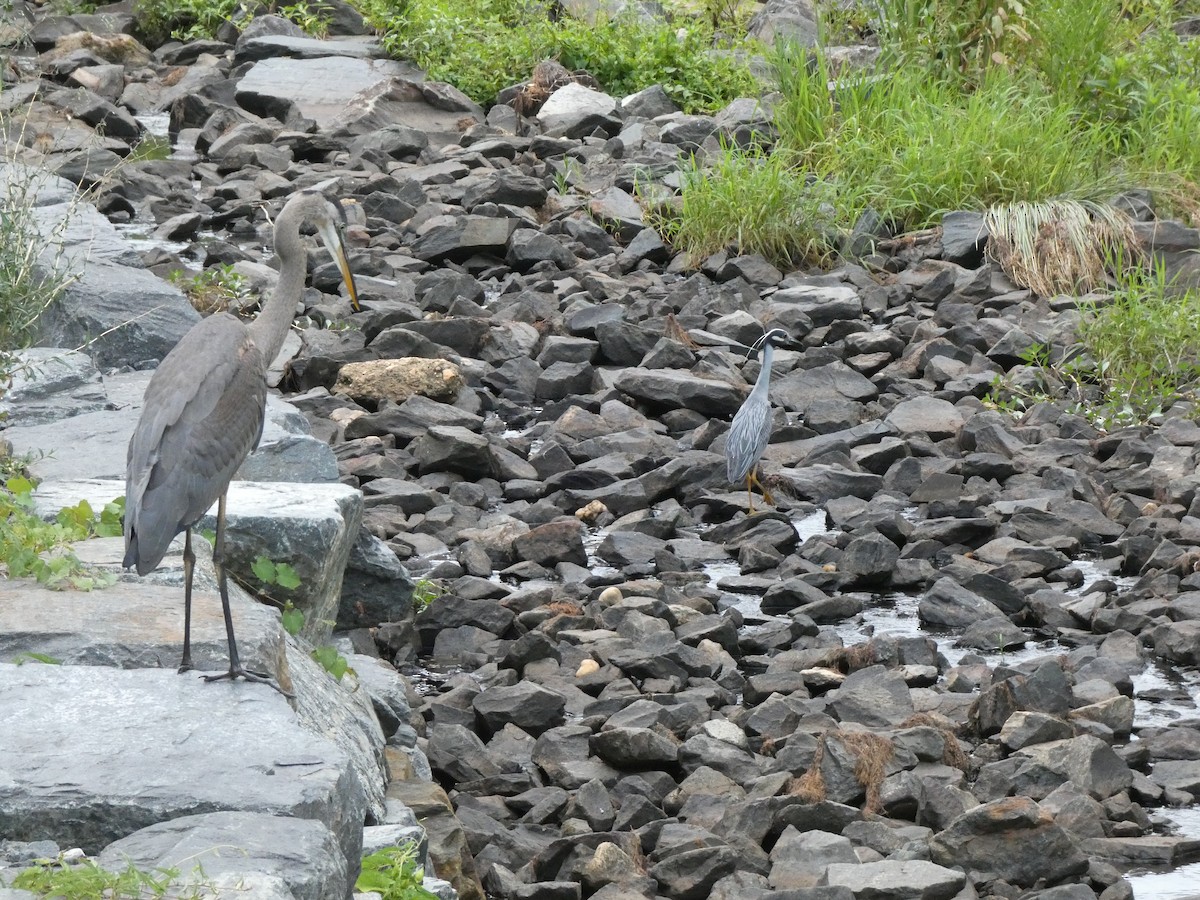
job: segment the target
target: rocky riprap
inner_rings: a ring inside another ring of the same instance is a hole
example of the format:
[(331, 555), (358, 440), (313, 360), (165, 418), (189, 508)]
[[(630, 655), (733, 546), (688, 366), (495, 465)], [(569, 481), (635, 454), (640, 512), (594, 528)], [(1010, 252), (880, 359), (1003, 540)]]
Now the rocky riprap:
[[(257, 18), (235, 42), (171, 43), (150, 51), (124, 35), (131, 19), (118, 8), (94, 18), (43, 18), (32, 27), (33, 54), (9, 56), (1, 99), (22, 161), (87, 186), (109, 221), (142, 223), (188, 250), (147, 249), (138, 260), (115, 238), (45, 319), (44, 344), (87, 349), (104, 372), (59, 385), (68, 411), (10, 423), (19, 450), (53, 434), (62, 453), (34, 465), (57, 478), (121, 478), (120, 428), (104, 455), (71, 430), (165, 352), (196, 317), (178, 293), (154, 277), (182, 264), (229, 264), (256, 285), (270, 285), (263, 207), (314, 184), (351, 199), (353, 260), (365, 311), (331, 295), (338, 273), (320, 258), (279, 386), (307, 419), (299, 458), (257, 456), (260, 480), (337, 481), (363, 491), (362, 530), (337, 617), (344, 647), (380, 657), (412, 675), (411, 710), (387, 665), (360, 663), (385, 735), (431, 765), (434, 781), (393, 782), (388, 794), (425, 820), (433, 861), (464, 897), (845, 900), (852, 898), (1130, 898), (1124, 867), (1179, 862), (1200, 852), (1200, 841), (1163, 833), (1157, 810), (1200, 798), (1200, 725), (1191, 691), (1143, 691), (1139, 701), (1175, 699), (1184, 717), (1147, 727), (1135, 716), (1135, 679), (1151, 664), (1192, 672), (1200, 662), (1199, 428), (1183, 406), (1148, 426), (1103, 432), (1054, 393), (1061, 387), (1023, 361), (1034, 344), (1057, 352), (1074, 341), (1076, 297), (1034, 297), (989, 262), (981, 216), (956, 211), (926, 241), (898, 243), (827, 272), (781, 271), (765, 259), (722, 252), (691, 266), (647, 227), (634, 187), (671, 192), (681, 161), (770, 128), (767, 107), (747, 98), (710, 117), (680, 114), (660, 88), (617, 100), (569, 79), (530, 117), (501, 105), (485, 111), (355, 36), (315, 42), (274, 17)], [(776, 354), (775, 426), (764, 469), (780, 506), (748, 515), (746, 493), (724, 482), (723, 437), (758, 368), (744, 353), (767, 325), (788, 328), (799, 348)], [(121, 162), (144, 131), (138, 115), (162, 113), (195, 158)], [(1178, 262), (1200, 247), (1196, 231), (1156, 219), (1143, 196), (1138, 230), (1147, 247)], [(893, 596), (913, 598), (926, 633), (871, 635), (854, 623)], [(1014, 417), (983, 402), (998, 382), (1048, 397)], [(413, 619), (398, 561), (446, 591)]]

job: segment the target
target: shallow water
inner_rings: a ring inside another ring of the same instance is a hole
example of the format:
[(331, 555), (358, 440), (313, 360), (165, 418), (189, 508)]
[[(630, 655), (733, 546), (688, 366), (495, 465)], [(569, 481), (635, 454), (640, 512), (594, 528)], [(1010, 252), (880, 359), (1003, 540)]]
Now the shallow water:
[[(931, 636), (952, 666), (969, 653), (984, 657), (990, 665), (1020, 663), (1034, 658), (1067, 652), (1057, 641), (1030, 642), (1020, 648), (989, 651), (954, 646), (955, 634), (922, 626), (918, 615), (919, 595), (894, 592), (866, 596), (862, 613), (834, 627), (846, 645), (860, 643), (875, 635), (911, 636), (922, 635)], [(1135, 727), (1164, 726), (1180, 719), (1200, 717), (1200, 671), (1181, 671), (1151, 659), (1140, 674), (1134, 676)], [(1166, 870), (1135, 869), (1127, 874), (1137, 900), (1200, 900), (1200, 860)], [(709, 563), (704, 569), (711, 583), (722, 592), (725, 603), (757, 622), (771, 617), (762, 615), (759, 595), (730, 591), (730, 586), (741, 574), (736, 560)], [(1080, 595), (1100, 579), (1112, 580), (1120, 590), (1129, 588), (1137, 579), (1113, 574), (1108, 560), (1084, 558), (1072, 562), (1084, 577), (1081, 583), (1066, 592)], [(1153, 809), (1151, 815), (1171, 822), (1171, 833), (1200, 839), (1200, 804), (1180, 809)], [(801, 542), (813, 536), (829, 533), (823, 511), (794, 516), (793, 521)]]
[[(1127, 876), (1137, 900), (1200, 900), (1200, 859), (1166, 871), (1161, 870), (1139, 869), (1130, 871)], [(1170, 821), (1173, 826), (1173, 833), (1189, 837), (1200, 838), (1200, 805), (1177, 809), (1154, 810), (1152, 814)]]

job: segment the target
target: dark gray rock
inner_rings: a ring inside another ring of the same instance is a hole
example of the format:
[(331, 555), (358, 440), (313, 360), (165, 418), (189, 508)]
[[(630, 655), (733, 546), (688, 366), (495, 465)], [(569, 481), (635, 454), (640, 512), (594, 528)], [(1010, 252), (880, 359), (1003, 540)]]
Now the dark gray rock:
[(587, 553), (583, 544), (584, 527), (576, 518), (548, 523), (538, 526), (515, 538), (513, 542), (513, 549), (518, 558), (531, 561), (550, 568), (561, 562), (566, 562), (581, 566), (587, 565)]
[(494, 733), (499, 731), (507, 724), (514, 725), (531, 735), (537, 736), (549, 729), (563, 724), (566, 701), (562, 695), (533, 683), (523, 681), (511, 686), (499, 685), (486, 688), (474, 698), (473, 707), (487, 731)]
[(651, 728), (631, 727), (613, 727), (602, 730), (592, 738), (591, 745), (594, 752), (607, 763), (622, 769), (644, 769), (674, 764), (678, 756), (678, 746), (675, 741)]
[(960, 870), (943, 866), (924, 860), (883, 860), (859, 864), (835, 863), (828, 866), (824, 882), (832, 886), (844, 886), (853, 891), (855, 897), (871, 897), (883, 900), (899, 900), (903, 898), (920, 897), (924, 900), (950, 900), (958, 895), (966, 883), (966, 876)]
[(336, 627), (342, 629), (357, 627), (372, 627), (385, 622), (409, 620), (413, 614), (413, 595), (415, 583), (392, 549), (377, 538), (365, 531), (360, 531), (351, 550), (342, 579)]
[(938, 579), (922, 597), (918, 609), (921, 622), (947, 627), (964, 628), (984, 619), (1005, 618), (1003, 613), (998, 607), (949, 578), (945, 577)]
[(873, 727), (894, 726), (911, 717), (915, 711), (908, 687), (900, 673), (877, 665), (856, 671), (847, 676), (839, 688), (829, 694), (827, 699), (832, 710), (839, 720), (845, 722), (854, 722)]
[(436, 263), (462, 261), (477, 253), (489, 253), (502, 256), (506, 251), (509, 240), (516, 226), (516, 220), (470, 215), (454, 217), (451, 221), (436, 224), (426, 230), (412, 245), (411, 252), (416, 258)]
[(967, 869), (991, 872), (1015, 885), (1029, 886), (1042, 879), (1047, 883), (1062, 882), (1087, 870), (1087, 857), (1048, 813), (1042, 811), (1034, 801), (1021, 796), (986, 803), (965, 813), (934, 837), (930, 844), (930, 861), (942, 866), (960, 866)]

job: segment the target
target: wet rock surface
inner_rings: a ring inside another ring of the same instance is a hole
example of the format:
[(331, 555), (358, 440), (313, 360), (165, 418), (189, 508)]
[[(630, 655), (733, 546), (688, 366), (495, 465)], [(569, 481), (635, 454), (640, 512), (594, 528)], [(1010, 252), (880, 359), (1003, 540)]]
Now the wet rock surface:
[[(347, 867), (290, 872), (282, 892), (331, 897), (347, 887), (368, 807), (380, 827), (426, 825), (432, 863), (464, 897), (825, 898), (1128, 898), (1122, 868), (1193, 859), (1200, 841), (1172, 834), (1163, 811), (1200, 801), (1200, 732), (1195, 671), (1200, 662), (1200, 522), (1192, 410), (1169, 410), (1157, 424), (1102, 432), (1052, 395), (1015, 416), (986, 401), (996, 379), (1028, 377), (1023, 354), (1037, 335), (1057, 351), (1073, 341), (1074, 305), (1021, 290), (984, 256), (977, 214), (947, 214), (939, 240), (915, 245), (877, 266), (782, 272), (763, 259), (721, 253), (689, 269), (648, 227), (620, 167), (710, 158), (735, 116), (682, 116), (647, 96), (622, 102), (574, 83), (519, 129), (378, 54), (369, 40), (326, 42), (263, 33), (238, 42), (131, 56), (122, 92), (76, 88), (57, 105), (28, 102), (28, 112), (60, 145), (21, 147), (22, 163), (85, 186), (132, 149), (143, 112), (169, 113), (171, 137), (197, 157), (125, 162), (96, 196), (107, 219), (190, 242), (137, 252), (104, 230), (105, 253), (47, 320), (46, 341), (69, 348), (134, 316), (142, 323), (66, 362), (35, 356), (46, 379), (25, 379), (5, 397), (9, 439), (23, 452), (68, 436), (75, 459), (33, 461), (33, 471), (54, 479), (121, 476), (137, 370), (151, 368), (195, 317), (161, 275), (177, 267), (236, 264), (270, 282), (266, 206), (314, 184), (350, 199), (348, 239), (364, 309), (352, 314), (329, 262), (316, 256), (296, 338), (277, 367), (293, 420), (276, 437), (303, 437), (303, 466), (281, 451), (261, 481), (336, 481), (363, 494), (359, 536), (356, 507), (326, 541), (348, 565), (336, 605), (336, 573), (321, 575), (318, 630), (337, 622), (339, 647), (363, 655), (364, 716), (386, 727), (355, 736), (362, 759), (386, 754), (394, 779), (363, 785), (346, 751), (298, 730), (318, 796), (235, 806), (211, 797), (71, 830), (38, 829), (9, 786), (0, 791), (0, 812), (25, 841), (75, 842), (92, 851), (122, 837), (149, 863), (184, 851), (159, 821), (194, 812), (255, 817), (238, 845), (258, 860), (260, 823), (285, 814), (326, 824), (272, 840), (317, 849), (336, 841)], [(773, 510), (724, 480), (728, 423), (759, 373), (745, 346), (777, 324), (797, 340), (775, 356), (773, 434), (762, 467)], [(44, 696), (47, 716), (100, 676), (11, 665), (0, 683)], [(161, 716), (185, 729), (191, 686), (164, 672), (118, 673), (144, 705), (187, 694)], [(19, 83), (62, 90), (47, 63), (71, 51), (47, 30), (41, 70), (30, 61)], [(127, 667), (106, 641), (59, 635), (92, 665)], [(85, 149), (66, 142), (82, 122), (107, 126)], [(438, 595), (412, 616), (413, 577)], [(195, 833), (219, 835), (233, 820), (206, 819)], [(65, 203), (63, 181), (45, 184), (47, 202)], [(268, 634), (253, 652), (280, 655)], [(258, 874), (287, 863), (267, 854)]]

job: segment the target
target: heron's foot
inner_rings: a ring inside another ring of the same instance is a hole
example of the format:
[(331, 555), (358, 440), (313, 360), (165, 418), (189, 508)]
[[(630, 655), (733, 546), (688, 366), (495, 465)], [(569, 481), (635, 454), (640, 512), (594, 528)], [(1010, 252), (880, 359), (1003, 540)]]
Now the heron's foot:
[(178, 668), (177, 671), (178, 674), (184, 674), (190, 671), (194, 668), (190, 662), (182, 662)]
[(762, 488), (763, 498), (766, 503), (771, 506), (775, 508), (776, 504), (772, 496), (768, 490), (760, 485), (760, 488)]
[(205, 675), (201, 676), (203, 680), (210, 683), (214, 681), (243, 679), (244, 681), (264, 684), (274, 689), (288, 699), (294, 699), (294, 695), (284, 689), (272, 678), (267, 674), (250, 671), (238, 666), (224, 673), (216, 675)]

